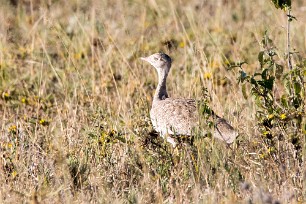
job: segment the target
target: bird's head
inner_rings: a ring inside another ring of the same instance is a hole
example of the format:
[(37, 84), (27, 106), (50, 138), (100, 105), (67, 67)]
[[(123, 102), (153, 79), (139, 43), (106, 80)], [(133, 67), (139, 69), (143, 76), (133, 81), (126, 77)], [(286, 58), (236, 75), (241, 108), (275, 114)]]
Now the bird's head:
[(153, 66), (160, 72), (160, 71), (164, 70), (168, 72), (171, 66), (172, 60), (167, 54), (161, 53), (156, 53), (146, 57), (141, 57), (141, 59), (148, 62)]

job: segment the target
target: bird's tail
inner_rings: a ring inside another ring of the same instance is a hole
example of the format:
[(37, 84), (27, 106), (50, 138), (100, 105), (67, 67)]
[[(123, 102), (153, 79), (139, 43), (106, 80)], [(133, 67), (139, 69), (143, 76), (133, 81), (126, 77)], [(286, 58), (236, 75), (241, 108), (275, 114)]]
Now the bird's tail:
[(212, 111), (212, 116), (214, 117), (215, 125), (214, 123), (215, 129), (213, 135), (213, 137), (217, 138), (224, 141), (229, 144), (234, 142), (234, 141), (238, 135), (238, 133), (226, 120), (222, 118), (217, 115)]

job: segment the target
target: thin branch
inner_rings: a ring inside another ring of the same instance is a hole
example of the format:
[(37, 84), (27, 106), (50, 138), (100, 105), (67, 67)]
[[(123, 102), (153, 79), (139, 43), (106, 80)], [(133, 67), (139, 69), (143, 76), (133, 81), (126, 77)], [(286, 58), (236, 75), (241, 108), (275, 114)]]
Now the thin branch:
[(288, 15), (287, 24), (287, 47), (288, 63), (288, 67), (291, 71), (292, 69), (291, 55), (290, 48), (290, 23), (292, 20), (291, 14), (290, 13), (291, 9), (289, 8), (288, 7), (288, 12), (287, 17)]

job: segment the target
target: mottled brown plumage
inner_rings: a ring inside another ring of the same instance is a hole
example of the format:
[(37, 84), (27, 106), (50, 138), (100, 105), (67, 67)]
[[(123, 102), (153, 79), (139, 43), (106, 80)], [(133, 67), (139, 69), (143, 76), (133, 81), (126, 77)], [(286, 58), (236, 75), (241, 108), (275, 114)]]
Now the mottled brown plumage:
[[(147, 57), (141, 59), (146, 61), (155, 67), (158, 73), (159, 82), (155, 93), (150, 114), (151, 119), (153, 126), (163, 137), (167, 136), (167, 141), (171, 143), (174, 147), (176, 143), (172, 136), (183, 135), (191, 135), (193, 129), (199, 126), (199, 114), (198, 110), (197, 103), (194, 99), (174, 98), (169, 98), (167, 93), (166, 86), (166, 81), (169, 71), (171, 67), (172, 60), (169, 56), (163, 53), (157, 53)], [(230, 124), (224, 119), (219, 117), (212, 110), (212, 116), (215, 120), (215, 128), (213, 136), (219, 139), (223, 140), (228, 143), (232, 143), (238, 134)]]

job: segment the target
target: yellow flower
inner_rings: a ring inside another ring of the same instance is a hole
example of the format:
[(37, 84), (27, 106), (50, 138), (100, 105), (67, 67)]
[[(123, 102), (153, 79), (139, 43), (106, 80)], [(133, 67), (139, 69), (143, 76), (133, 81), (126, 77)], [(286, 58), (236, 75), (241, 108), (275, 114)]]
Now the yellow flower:
[(262, 153), (264, 154), (259, 154), (259, 158), (262, 159), (264, 159), (266, 156), (266, 154)]
[(99, 142), (103, 143), (102, 144), (106, 143), (107, 136), (108, 136), (106, 132), (103, 131), (101, 134), (100, 139), (99, 137)]
[(283, 120), (287, 118), (286, 114), (281, 114), (280, 117), (281, 120)]
[(274, 114), (270, 114), (269, 116), (268, 114), (268, 119), (273, 119), (274, 118)]
[(10, 94), (8, 92), (4, 92), (2, 95), (3, 99), (8, 100), (10, 98)]
[(273, 147), (269, 147), (267, 151), (267, 153), (271, 153), (275, 152), (275, 148)]
[(38, 122), (43, 126), (47, 126), (49, 123), (50, 122), (44, 119), (42, 119)]
[(180, 48), (184, 48), (185, 47), (185, 43), (183, 41), (179, 43), (179, 46)]
[(14, 133), (14, 135), (17, 131), (17, 126), (15, 125), (11, 125), (8, 129), (8, 130), (10, 133)]
[(22, 103), (26, 103), (27, 101), (27, 99), (26, 98), (22, 98), (21, 101)]
[(264, 131), (263, 134), (265, 136), (269, 134), (269, 131)]
[(18, 174), (17, 171), (14, 170), (11, 174), (14, 179)]
[(75, 53), (74, 56), (74, 58), (78, 60), (79, 59), (81, 58), (82, 54), (83, 53)]
[(211, 72), (207, 72), (205, 73), (204, 74), (204, 79), (211, 79), (212, 77), (212, 73)]

